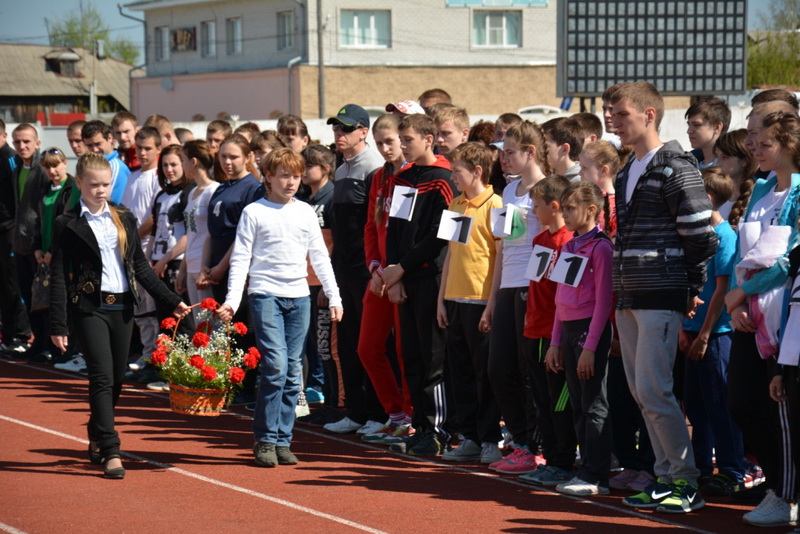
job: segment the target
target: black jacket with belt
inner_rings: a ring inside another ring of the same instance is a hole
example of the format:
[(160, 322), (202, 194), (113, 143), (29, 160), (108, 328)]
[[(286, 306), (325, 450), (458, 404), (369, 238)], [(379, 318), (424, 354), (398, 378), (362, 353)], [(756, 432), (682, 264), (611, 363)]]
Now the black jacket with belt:
[[(81, 206), (79, 202), (75, 207), (56, 219), (53, 240), (51, 269), (50, 335), (68, 335), (67, 318), (67, 306), (88, 313), (101, 308), (101, 287), (102, 261), (98, 242), (86, 218), (81, 215)], [(130, 289), (137, 303), (139, 298), (138, 283), (161, 305), (174, 309), (182, 302), (180, 297), (171, 291), (157, 275), (145, 258), (139, 239), (136, 218), (126, 209), (118, 208), (128, 237), (128, 241), (123, 262)]]

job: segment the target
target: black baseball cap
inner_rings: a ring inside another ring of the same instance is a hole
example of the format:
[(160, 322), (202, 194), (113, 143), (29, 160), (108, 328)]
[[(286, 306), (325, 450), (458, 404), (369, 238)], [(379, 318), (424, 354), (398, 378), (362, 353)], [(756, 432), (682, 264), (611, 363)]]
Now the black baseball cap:
[(341, 124), (347, 126), (354, 126), (359, 125), (369, 128), (370, 124), (369, 114), (360, 106), (353, 104), (347, 104), (341, 108), (335, 117), (332, 117), (327, 120), (327, 124)]

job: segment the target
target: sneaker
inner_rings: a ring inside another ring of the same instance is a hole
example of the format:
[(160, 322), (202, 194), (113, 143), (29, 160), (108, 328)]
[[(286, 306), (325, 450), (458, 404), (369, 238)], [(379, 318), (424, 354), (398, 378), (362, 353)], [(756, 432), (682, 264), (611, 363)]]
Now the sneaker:
[(136, 379), (139, 383), (147, 384), (153, 382), (157, 382), (163, 380), (160, 374), (154, 365), (147, 365), (144, 370), (140, 371)]
[(148, 383), (146, 387), (151, 390), (156, 391), (169, 391), (169, 383), (165, 381), (159, 381), (155, 382)]
[(633, 469), (625, 469), (609, 479), (609, 484), (610, 488), (618, 490), (623, 490), (627, 489), (629, 484), (635, 480), (640, 476), (640, 472)]
[(26, 340), (19, 339), (15, 339), (13, 342), (6, 347), (7, 351), (19, 353), (23, 353), (29, 350), (32, 345)]
[(663, 500), (672, 495), (673, 489), (672, 484), (663, 479), (654, 479), (642, 492), (625, 498), (622, 501), (623, 504), (631, 507), (647, 509), (656, 508), (660, 505)]
[(266, 442), (258, 442), (253, 446), (253, 450), (255, 458), (255, 462), (258, 466), (265, 467), (274, 467), (278, 465), (278, 459), (276, 453), (276, 447), (274, 443)]
[(377, 431), (385, 425), (378, 421), (372, 420), (368, 420), (365, 424), (356, 430), (356, 434), (360, 436), (373, 433)]
[(743, 516), (744, 523), (754, 526), (765, 527), (794, 525), (797, 521), (797, 507), (778, 497), (771, 489), (766, 491), (765, 497), (757, 507)]
[(146, 364), (150, 361), (148, 357), (144, 355), (140, 355), (134, 362), (129, 363), (128, 367), (133, 371), (141, 371), (145, 369)]
[(442, 460), (456, 462), (472, 462), (481, 460), (482, 447), (474, 441), (470, 439), (464, 439), (457, 448), (445, 451), (442, 456)]
[(481, 446), (482, 450), (480, 456), (480, 463), (485, 465), (489, 465), (502, 459), (502, 454), (497, 444), (498, 443), (486, 442), (482, 442)]
[(637, 493), (643, 492), (656, 478), (647, 471), (640, 471), (638, 477), (632, 481), (627, 485), (627, 489), (628, 489)]
[(697, 486), (690, 484), (686, 479), (677, 479), (672, 485), (674, 491), (657, 506), (656, 511), (670, 513), (688, 513), (704, 507), (705, 503)]
[(519, 480), (536, 485), (551, 487), (570, 481), (574, 478), (573, 473), (551, 465), (542, 465), (535, 472), (524, 474), (518, 478)]
[(533, 473), (538, 470), (540, 464), (545, 463), (543, 458), (534, 454), (525, 447), (520, 447), (520, 452), (514, 458), (495, 464), (494, 471), (501, 474), (518, 475)]
[(323, 404), (325, 399), (324, 394), (320, 391), (314, 388), (307, 388), (305, 391), (306, 401), (307, 399), (308, 404)]
[(297, 403), (295, 409), (295, 417), (303, 417), (310, 414), (310, 410), (306, 398), (304, 391), (300, 391), (297, 399)]
[(504, 424), (501, 428), (501, 434), (503, 439), (502, 443), (501, 448), (514, 447), (516, 448), (513, 440), (513, 436), (506, 426)]
[(609, 494), (609, 488), (605, 486), (594, 483), (587, 482), (576, 476), (567, 482), (556, 485), (556, 491), (569, 495), (580, 496), (605, 495)]
[(513, 462), (515, 458), (526, 451), (528, 449), (524, 447), (517, 447), (513, 449), (513, 452), (507, 455), (501, 459), (489, 465), (489, 470), (496, 470), (496, 468), (502, 464), (509, 462)]
[(407, 453), (416, 456), (437, 456), (443, 452), (446, 441), (434, 432), (430, 431), (431, 432), (424, 433), (417, 443), (412, 447), (407, 449)]
[(311, 413), (310, 415), (299, 418), (299, 422), (320, 426), (323, 426), (327, 424), (337, 422), (343, 418), (344, 416), (341, 410), (327, 406), (322, 406)]
[(275, 453), (278, 465), (297, 465), (298, 461), (297, 457), (291, 452), (289, 446), (275, 446)]
[(230, 406), (240, 406), (255, 405), (256, 401), (256, 397), (254, 393), (249, 392), (242, 390), (238, 390), (235, 394)]
[(345, 416), (337, 422), (329, 423), (324, 425), (323, 428), (327, 431), (340, 434), (352, 433), (360, 429), (363, 425), (356, 422)]
[(396, 444), (401, 442), (405, 439), (413, 436), (415, 432), (413, 427), (409, 424), (401, 424), (396, 427), (395, 430), (389, 433), (382, 439), (381, 443), (388, 445)]
[(74, 358), (64, 363), (54, 365), (55, 368), (63, 371), (80, 372), (86, 370), (87, 368), (86, 362), (82, 355), (79, 355)]
[(746, 489), (751, 489), (763, 483), (765, 479), (762, 468), (755, 462), (746, 456), (745, 461), (747, 466), (747, 470), (744, 476), (743, 485)]
[(361, 440), (370, 443), (383, 443), (383, 439), (395, 431), (398, 425), (390, 420), (375, 431), (361, 435)]
[(711, 480), (700, 486), (700, 491), (706, 495), (727, 497), (742, 489), (742, 486), (729, 476), (723, 473), (719, 473), (714, 475)]
[(389, 444), (390, 451), (396, 452), (405, 453), (418, 444), (422, 438), (425, 433), (421, 432), (416, 432), (410, 435), (400, 438), (400, 441), (394, 442)]

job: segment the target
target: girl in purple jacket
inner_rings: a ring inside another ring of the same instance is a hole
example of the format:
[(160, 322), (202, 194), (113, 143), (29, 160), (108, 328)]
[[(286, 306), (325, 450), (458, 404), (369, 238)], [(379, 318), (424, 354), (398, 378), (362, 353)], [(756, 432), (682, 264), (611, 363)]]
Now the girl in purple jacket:
[(574, 237), (563, 246), (556, 265), (549, 278), (557, 282), (556, 311), (551, 344), (546, 356), (546, 365), (551, 372), (565, 372), (577, 438), (583, 463), (579, 471), (571, 481), (557, 485), (556, 490), (563, 493), (583, 496), (609, 493), (608, 482), (612, 446), (606, 393), (606, 373), (611, 340), (610, 314), (612, 310), (612, 292), (611, 271), (613, 246), (610, 240), (597, 226), (598, 215), (605, 205), (602, 191), (594, 184), (581, 181), (570, 185), (562, 195), (561, 204), (566, 228), (574, 233)]

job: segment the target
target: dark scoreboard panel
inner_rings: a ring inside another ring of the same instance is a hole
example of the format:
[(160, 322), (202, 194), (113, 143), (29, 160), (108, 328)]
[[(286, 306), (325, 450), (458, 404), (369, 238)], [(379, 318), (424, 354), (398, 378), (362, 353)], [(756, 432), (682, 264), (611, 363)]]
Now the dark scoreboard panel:
[(645, 80), (655, 84), (662, 94), (682, 95), (742, 93), (746, 91), (747, 0), (727, 0), (721, 1), (685, 0), (674, 1), (656, 0), (645, 1), (633, 0), (601, 1), (579, 0), (558, 0), (558, 39), (557, 88), (558, 96), (600, 96), (607, 87), (619, 82)]

